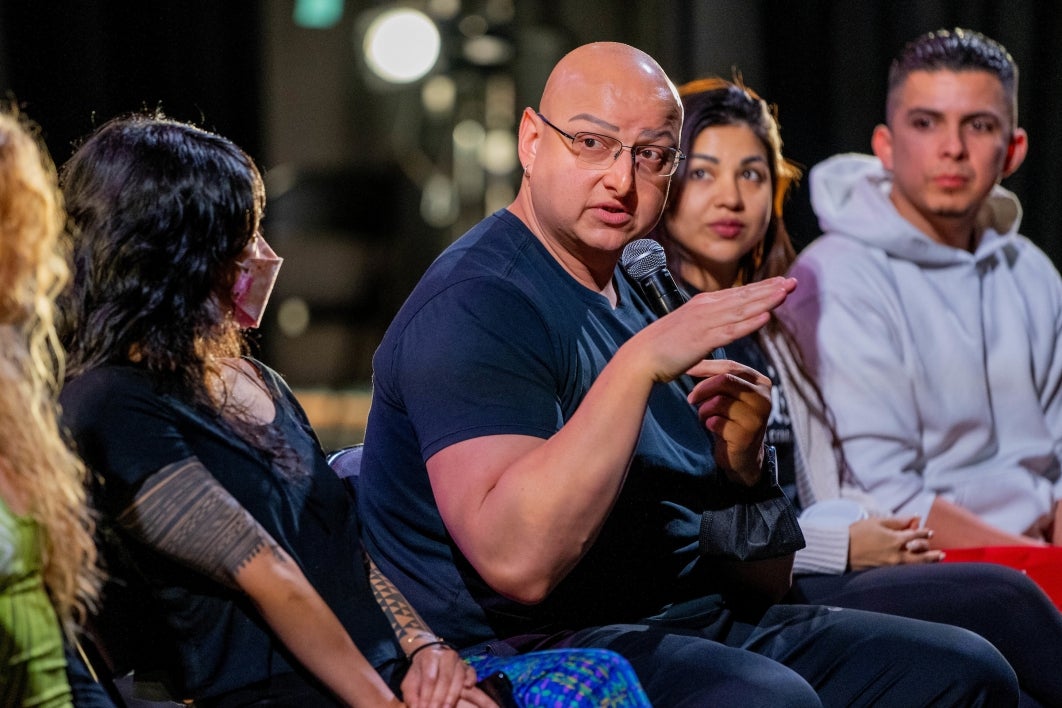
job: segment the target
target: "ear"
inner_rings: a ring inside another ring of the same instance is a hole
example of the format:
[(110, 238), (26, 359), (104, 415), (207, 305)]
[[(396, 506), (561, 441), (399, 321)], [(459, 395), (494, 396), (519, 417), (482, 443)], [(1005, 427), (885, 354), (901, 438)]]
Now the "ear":
[(540, 128), (535, 111), (531, 107), (526, 107), (522, 115), (518, 133), (518, 154), (520, 165), (526, 170), (530, 169), (537, 153), (538, 142), (540, 137)]
[(875, 128), (872, 134), (871, 144), (873, 152), (881, 161), (886, 170), (893, 171), (893, 159), (891, 130), (884, 124), (879, 124)]
[(1013, 133), (1007, 147), (1006, 156), (1001, 176), (1001, 179), (1013, 174), (1023, 162), (1027, 154), (1028, 148), (1028, 137), (1025, 129), (1017, 128)]

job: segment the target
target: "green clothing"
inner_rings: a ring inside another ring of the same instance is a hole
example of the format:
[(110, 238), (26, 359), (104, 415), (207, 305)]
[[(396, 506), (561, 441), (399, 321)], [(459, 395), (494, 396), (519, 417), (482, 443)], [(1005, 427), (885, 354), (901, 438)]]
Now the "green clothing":
[(49, 708), (72, 705), (70, 689), (66, 677), (62, 636), (58, 621), (44, 587), (38, 525), (33, 519), (15, 515), (0, 499), (0, 705)]

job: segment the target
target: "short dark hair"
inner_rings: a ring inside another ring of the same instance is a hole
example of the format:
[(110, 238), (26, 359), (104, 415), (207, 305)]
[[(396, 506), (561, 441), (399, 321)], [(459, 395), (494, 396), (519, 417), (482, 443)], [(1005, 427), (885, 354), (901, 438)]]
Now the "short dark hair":
[(1012, 124), (1017, 124), (1017, 104), (1018, 68), (1016, 63), (1003, 45), (979, 32), (967, 29), (958, 28), (951, 30), (943, 29), (928, 33), (906, 44), (891, 64), (888, 75), (887, 116), (891, 116), (893, 98), (897, 89), (904, 83), (910, 73), (917, 71), (982, 71), (990, 73), (999, 79), (1007, 96), (1010, 107)]

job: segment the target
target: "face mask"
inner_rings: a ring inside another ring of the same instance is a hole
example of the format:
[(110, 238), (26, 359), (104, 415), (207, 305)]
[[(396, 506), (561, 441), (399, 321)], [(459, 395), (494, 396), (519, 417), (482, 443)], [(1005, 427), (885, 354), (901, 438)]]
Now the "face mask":
[(232, 289), (232, 300), (234, 304), (234, 316), (241, 329), (259, 328), (267, 304), (277, 278), (283, 259), (277, 256), (263, 238), (258, 236), (250, 246), (250, 256), (236, 263), (239, 273)]

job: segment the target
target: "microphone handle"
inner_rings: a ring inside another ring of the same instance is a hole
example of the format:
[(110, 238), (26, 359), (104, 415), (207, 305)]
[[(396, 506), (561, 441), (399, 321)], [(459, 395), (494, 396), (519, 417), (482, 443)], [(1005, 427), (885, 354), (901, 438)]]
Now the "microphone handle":
[(686, 295), (677, 285), (666, 268), (647, 274), (641, 281), (642, 288), (652, 308), (658, 317), (671, 312), (683, 304), (689, 299)]

